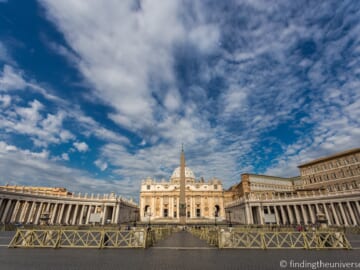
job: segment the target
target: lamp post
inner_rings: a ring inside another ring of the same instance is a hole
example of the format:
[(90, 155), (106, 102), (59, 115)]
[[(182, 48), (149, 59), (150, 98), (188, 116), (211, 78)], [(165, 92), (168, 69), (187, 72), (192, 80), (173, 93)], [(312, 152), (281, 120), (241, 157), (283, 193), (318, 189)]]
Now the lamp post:
[(214, 211), (214, 222), (215, 228), (217, 225), (217, 211), (215, 210), (217, 210), (215, 206)]
[(231, 212), (232, 214), (231, 210), (227, 210), (226, 212), (227, 212), (229, 219), (228, 218), (229, 222), (229, 227), (232, 227), (231, 218)]
[(152, 213), (149, 211), (148, 213), (147, 211), (148, 221), (148, 226), (150, 229), (150, 224), (151, 226), (150, 221)]
[(134, 210), (134, 214), (135, 218), (134, 216), (134, 222), (133, 226), (136, 227), (137, 224), (136, 224), (139, 211), (140, 210), (135, 209), (137, 210)]

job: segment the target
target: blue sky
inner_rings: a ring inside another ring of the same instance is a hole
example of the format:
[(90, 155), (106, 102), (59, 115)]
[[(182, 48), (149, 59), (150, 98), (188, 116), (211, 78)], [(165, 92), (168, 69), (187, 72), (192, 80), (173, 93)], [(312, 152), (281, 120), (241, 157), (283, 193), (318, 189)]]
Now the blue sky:
[(184, 143), (188, 165), (198, 177), (222, 179), (226, 188), (239, 181), (241, 173), (249, 172), (283, 176), (298, 176), (297, 165), (315, 158), (358, 146), (360, 141), (360, 1), (354, 1), (152, 1), (148, 0), (98, 1), (45, 0), (35, 1), (0, 0), (0, 182), (20, 185), (63, 186), (74, 192), (106, 193), (111, 191), (137, 199), (141, 180), (148, 176), (168, 179), (179, 162), (180, 145)]

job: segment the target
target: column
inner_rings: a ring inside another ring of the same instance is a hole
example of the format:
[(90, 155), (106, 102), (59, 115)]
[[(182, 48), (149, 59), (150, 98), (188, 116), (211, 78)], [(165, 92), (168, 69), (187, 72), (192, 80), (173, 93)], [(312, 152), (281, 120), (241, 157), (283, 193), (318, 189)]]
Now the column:
[(23, 206), (20, 216), (20, 219), (19, 219), (21, 223), (24, 223), (25, 216), (28, 208), (28, 204), (30, 204), (26, 201)]
[(290, 222), (290, 224), (294, 224), (294, 219), (293, 214), (291, 210), (291, 207), (288, 205), (286, 205), (286, 207), (288, 211)]
[(51, 203), (47, 203), (47, 206), (45, 212), (47, 212), (49, 214)]
[(336, 226), (337, 224), (338, 226), (341, 225), (338, 218), (336, 210), (334, 206), (334, 203), (330, 203), (331, 207), (333, 211), (333, 214), (336, 222)]
[(300, 215), (298, 210), (297, 205), (293, 205), (294, 209), (297, 222), (297, 224), (300, 224), (301, 220)]
[(45, 203), (41, 202), (39, 208), (37, 212), (36, 217), (34, 224), (39, 224), (39, 219), (42, 211), (43, 205)]
[(104, 205), (103, 214), (102, 224), (104, 225), (106, 223), (107, 215), (107, 207), (108, 206)]
[(75, 207), (75, 209), (72, 220), (72, 225), (75, 225), (77, 222), (77, 211), (78, 213), (79, 204), (77, 203)]
[(259, 209), (260, 223), (262, 225), (264, 225), (264, 218), (263, 207), (261, 205), (257, 208)]
[(280, 209), (283, 222), (284, 226), (287, 222), (288, 224), (288, 219), (287, 218), (284, 210), (282, 205), (280, 205)]
[(67, 206), (67, 210), (65, 219), (64, 223), (67, 225), (69, 224), (69, 221), (70, 213), (72, 209), (72, 204), (68, 204)]
[[(114, 223), (116, 224), (120, 223), (119, 220), (119, 214), (120, 208), (120, 204), (116, 204), (115, 216)], [(144, 211), (143, 209), (142, 211)]]
[[(116, 223), (115, 222), (115, 218), (116, 208), (116, 203), (112, 208), (111, 225), (112, 224)], [(135, 218), (136, 218), (136, 217), (134, 214)]]
[(36, 202), (33, 201), (30, 209), (29, 215), (27, 219), (27, 222), (31, 222), (32, 223), (34, 218), (33, 215), (34, 209), (36, 205)]
[(357, 225), (357, 221), (355, 217), (355, 215), (349, 201), (347, 201), (347, 207), (349, 211), (351, 218), (353, 222), (352, 221), (352, 225)]
[(250, 212), (250, 207), (248, 203), (245, 203), (245, 207), (246, 219), (246, 224), (253, 224), (253, 220)]
[[(163, 197), (160, 197), (160, 218), (161, 218), (165, 217), (163, 215)], [(192, 214), (190, 209), (190, 215)], [(191, 208), (191, 202), (190, 204), (190, 208)]]
[(299, 205), (301, 206), (302, 214), (304, 218), (304, 223), (307, 224), (308, 224), (308, 220), (307, 213), (306, 212), (303, 204)]
[(9, 199), (5, 208), (5, 210), (1, 220), (2, 223), (5, 223), (7, 221), (7, 217), (11, 204), (12, 200)]
[[(169, 212), (168, 215), (169, 217), (173, 218), (173, 197), (171, 196), (169, 196), (168, 209), (169, 209), (168, 212)], [(202, 207), (202, 203), (200, 202), (201, 207), (200, 210), (201, 208), (200, 212), (201, 210), (201, 215), (203, 215)]]
[(311, 204), (308, 204), (307, 206), (309, 210), (310, 215), (312, 223), (313, 224), (315, 224), (316, 221), (314, 212)]
[(332, 220), (330, 218), (327, 207), (325, 203), (323, 203), (324, 212), (326, 216), (328, 223), (330, 226), (332, 224)]
[(344, 209), (341, 202), (337, 203), (339, 204), (339, 207), (342, 215), (343, 217), (344, 223), (347, 227), (349, 225), (348, 222), (347, 217), (345, 213)]
[(20, 204), (22, 203), (18, 200), (17, 200), (12, 216), (10, 220), (11, 223), (16, 222), (17, 222), (16, 218), (19, 212), (20, 208)]
[(90, 204), (88, 207), (88, 211), (86, 220), (86, 224), (89, 224), (91, 211), (92, 206)]
[[(150, 212), (151, 210), (150, 214), (151, 216), (150, 215), (150, 219), (151, 221), (154, 217), (155, 219), (156, 209), (156, 197), (152, 197), (151, 207)], [(120, 214), (121, 216), (121, 213)], [(179, 216), (179, 213), (178, 214)]]
[(360, 225), (360, 213), (357, 208), (356, 201), (351, 201), (349, 202), (353, 212), (355, 215), (357, 225)]
[(355, 203), (357, 207), (359, 214), (360, 212), (360, 205), (359, 201), (355, 201)]
[(280, 221), (279, 214), (277, 208), (276, 204), (275, 206), (274, 204), (274, 210), (276, 218), (276, 224), (279, 225), (280, 225)]
[(57, 217), (56, 213), (57, 214), (58, 203), (56, 203), (53, 210), (51, 217), (51, 222), (50, 220), (51, 224), (54, 224), (55, 223), (56, 215)]
[(57, 219), (57, 223), (62, 224), (63, 215), (65, 207), (65, 205), (63, 202), (61, 206), (60, 212)]
[(79, 225), (83, 225), (83, 219), (84, 213), (85, 205), (82, 205), (81, 208), (80, 216)]

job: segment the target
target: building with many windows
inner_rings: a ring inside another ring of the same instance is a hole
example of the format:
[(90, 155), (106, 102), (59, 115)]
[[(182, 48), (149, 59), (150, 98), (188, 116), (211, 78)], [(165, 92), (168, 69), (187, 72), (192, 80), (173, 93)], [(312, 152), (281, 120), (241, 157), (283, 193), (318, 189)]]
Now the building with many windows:
[(360, 148), (350, 150), (318, 159), (299, 165), (300, 176), (293, 178), (283, 178), (263, 175), (247, 174), (241, 175), (241, 182), (233, 186), (227, 191), (226, 200), (226, 210), (230, 213), (233, 221), (244, 224), (259, 224), (274, 223), (279, 225), (292, 224), (315, 224), (320, 216), (324, 216), (329, 225), (354, 226), (360, 225)]

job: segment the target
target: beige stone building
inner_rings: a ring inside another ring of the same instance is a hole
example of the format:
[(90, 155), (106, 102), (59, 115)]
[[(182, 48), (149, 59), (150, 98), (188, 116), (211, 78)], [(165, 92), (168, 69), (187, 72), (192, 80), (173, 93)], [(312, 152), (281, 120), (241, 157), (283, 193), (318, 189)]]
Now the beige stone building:
[(226, 194), (226, 209), (231, 212), (231, 217), (234, 222), (245, 224), (256, 224), (275, 223), (279, 225), (283, 224), (313, 224), (317, 222), (319, 215), (324, 215), (329, 225), (360, 226), (360, 148), (350, 150), (314, 160), (298, 166), (300, 170), (300, 176), (293, 178), (283, 178), (263, 175), (247, 174), (241, 175), (241, 182), (231, 187)]
[(232, 222), (242, 224), (315, 224), (320, 216), (324, 216), (329, 225), (344, 226), (360, 226), (360, 147), (329, 156), (310, 161), (299, 166), (300, 176), (291, 178), (252, 174), (241, 174), (241, 182), (224, 191), (221, 181), (215, 178), (208, 181), (201, 179), (196, 179), (192, 170), (185, 165), (185, 155), (182, 150), (180, 161), (180, 167), (176, 168), (168, 181), (163, 180), (159, 181), (149, 178), (142, 181), (140, 192), (140, 208), (133, 202), (111, 193), (102, 195), (86, 194), (75, 194), (63, 188), (10, 186), (0, 186), (0, 223), (21, 223), (40, 224), (42, 217), (47, 217), (47, 224), (76, 225), (92, 224), (92, 218), (101, 224), (111, 223), (116, 224), (135, 221), (139, 215), (142, 222), (156, 222), (188, 224), (212, 223), (231, 218)]
[[(149, 219), (154, 222), (160, 222), (177, 223), (181, 221), (179, 215), (180, 209), (181, 170), (184, 174), (184, 181), (186, 217), (186, 223), (211, 223), (225, 219), (223, 186), (221, 181), (215, 178), (208, 181), (202, 179), (196, 179), (192, 170), (188, 167), (184, 166), (177, 167), (172, 174), (169, 181), (157, 181), (151, 178), (148, 178), (142, 181), (140, 193), (140, 219), (144, 222), (149, 222)], [(182, 152), (183, 157), (185, 161), (184, 153)]]

